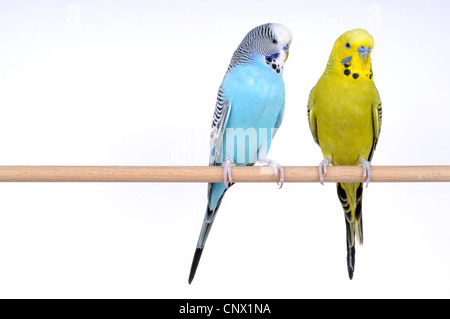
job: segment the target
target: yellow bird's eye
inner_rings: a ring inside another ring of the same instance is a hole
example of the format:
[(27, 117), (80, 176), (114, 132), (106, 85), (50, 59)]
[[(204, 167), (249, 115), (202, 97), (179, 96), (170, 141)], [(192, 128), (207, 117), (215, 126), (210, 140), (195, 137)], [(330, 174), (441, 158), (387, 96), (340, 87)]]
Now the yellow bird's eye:
[(346, 48), (349, 49), (351, 48), (350, 42), (349, 44), (348, 41), (345, 45)]

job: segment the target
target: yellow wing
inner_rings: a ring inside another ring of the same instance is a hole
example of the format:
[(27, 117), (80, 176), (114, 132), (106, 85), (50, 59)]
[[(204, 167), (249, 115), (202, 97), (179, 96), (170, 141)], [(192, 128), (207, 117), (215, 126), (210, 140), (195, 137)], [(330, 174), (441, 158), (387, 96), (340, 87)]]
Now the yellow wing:
[(320, 146), (318, 138), (317, 129), (317, 120), (315, 112), (314, 103), (315, 105), (315, 90), (316, 86), (311, 91), (309, 97), (307, 109), (308, 115), (309, 126), (315, 142)]
[(375, 102), (372, 106), (372, 114), (374, 135), (372, 149), (369, 155), (368, 160), (371, 161), (372, 157), (378, 141), (381, 129), (382, 121), (382, 104), (379, 95), (377, 95)]

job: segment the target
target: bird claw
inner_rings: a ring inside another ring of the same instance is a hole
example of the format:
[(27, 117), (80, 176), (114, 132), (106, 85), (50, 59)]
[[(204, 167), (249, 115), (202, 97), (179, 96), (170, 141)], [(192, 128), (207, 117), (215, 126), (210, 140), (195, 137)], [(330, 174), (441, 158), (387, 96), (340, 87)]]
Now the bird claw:
[(326, 178), (327, 174), (327, 166), (331, 165), (331, 160), (328, 158), (324, 159), (319, 163), (318, 169), (319, 175), (319, 180), (322, 185), (324, 185), (324, 175)]
[(233, 161), (232, 159), (228, 158), (222, 163), (223, 171), (223, 178), (226, 189), (228, 189), (230, 185), (230, 184), (232, 184), (231, 167), (236, 166)]
[(263, 159), (258, 161), (265, 166), (271, 166), (273, 169), (273, 174), (275, 179), (278, 177), (277, 185), (279, 186), (279, 189), (281, 189), (283, 185), (284, 181), (284, 170), (281, 164), (280, 164), (275, 161), (268, 159)]
[(366, 188), (367, 188), (370, 182), (371, 174), (371, 164), (370, 162), (366, 160), (361, 158), (360, 161), (361, 165), (363, 168), (363, 177), (366, 184)]

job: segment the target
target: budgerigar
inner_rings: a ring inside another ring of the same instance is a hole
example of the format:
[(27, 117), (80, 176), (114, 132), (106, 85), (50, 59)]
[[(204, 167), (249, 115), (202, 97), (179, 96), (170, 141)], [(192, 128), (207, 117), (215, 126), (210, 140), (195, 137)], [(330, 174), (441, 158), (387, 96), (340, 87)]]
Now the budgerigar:
[[(382, 115), (382, 109), (379, 94), (373, 80), (373, 74), (371, 62), (371, 53), (374, 46), (373, 38), (366, 30), (356, 29), (345, 33), (337, 39), (332, 50), (326, 69), (309, 96), (308, 109), (309, 126), (315, 141), (321, 148), (324, 159), (319, 165), (319, 174), (322, 185), (327, 165), (339, 165), (343, 166), (362, 165), (366, 186), (370, 182), (371, 160), (380, 134)], [(355, 265), (355, 233), (359, 244), (363, 244), (362, 202), (363, 183), (337, 183), (337, 190), (338, 196), (344, 210), (347, 235), (347, 263), (349, 278), (352, 279)]]
[(284, 175), (282, 166), (274, 161), (267, 159), (267, 154), (269, 150), (273, 136), (281, 124), (283, 116), (285, 103), (285, 88), (283, 78), (284, 63), (287, 59), (292, 38), (290, 30), (281, 24), (269, 23), (254, 28), (246, 35), (234, 53), (222, 83), (219, 89), (211, 130), (210, 153), (210, 166), (223, 166), (224, 183), (209, 183), (207, 197), (208, 201), (205, 215), (192, 264), (188, 282), (191, 283), (194, 277), (209, 233), (226, 190), (232, 185), (231, 167), (236, 165), (243, 166), (253, 165), (257, 162), (272, 166), (274, 170), (274, 174), (282, 185)]

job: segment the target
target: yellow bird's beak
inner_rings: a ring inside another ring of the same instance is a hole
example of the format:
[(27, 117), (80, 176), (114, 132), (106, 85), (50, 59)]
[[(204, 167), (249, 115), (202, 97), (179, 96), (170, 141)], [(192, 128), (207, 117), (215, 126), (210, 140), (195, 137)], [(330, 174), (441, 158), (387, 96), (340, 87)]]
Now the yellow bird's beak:
[(363, 53), (365, 54), (360, 54), (360, 56), (364, 66), (365, 66), (366, 62), (367, 63), (369, 55), (368, 53)]
[(363, 67), (365, 66), (369, 58), (371, 48), (370, 47), (362, 46), (358, 48), (358, 52), (362, 61), (363, 65)]
[(289, 52), (290, 44), (287, 44), (287, 45), (283, 47), (284, 52), (285, 50), (286, 56), (284, 62), (286, 62), (288, 58), (289, 54)]

